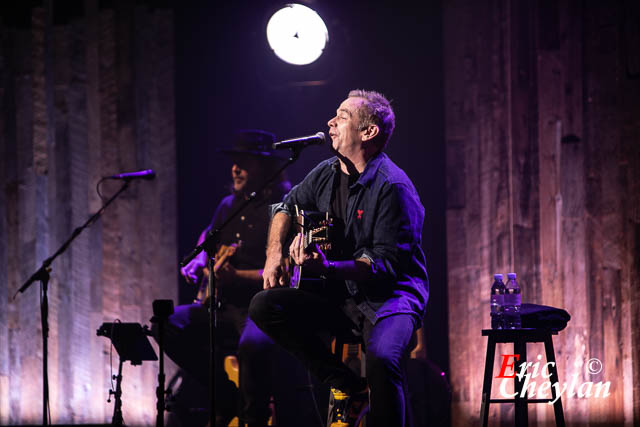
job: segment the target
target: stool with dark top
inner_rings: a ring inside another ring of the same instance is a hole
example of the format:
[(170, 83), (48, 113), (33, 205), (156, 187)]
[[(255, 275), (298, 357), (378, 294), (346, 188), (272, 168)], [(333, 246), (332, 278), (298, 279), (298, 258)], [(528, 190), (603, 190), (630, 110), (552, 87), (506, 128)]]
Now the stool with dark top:
[(514, 371), (518, 374), (521, 365), (526, 364), (527, 358), (526, 343), (544, 342), (547, 363), (549, 367), (549, 380), (552, 385), (559, 381), (552, 339), (552, 335), (558, 335), (556, 330), (523, 328), (524, 329), (482, 329), (482, 336), (488, 336), (488, 340), (485, 365), (481, 412), (482, 426), (488, 426), (489, 403), (515, 403), (515, 426), (528, 426), (528, 403), (547, 403), (553, 401), (556, 425), (561, 426), (565, 425), (562, 405), (560, 397), (556, 395), (556, 389), (551, 387), (551, 399), (528, 399), (526, 395), (521, 396), (523, 385), (525, 378), (514, 377), (514, 391), (515, 395), (513, 399), (491, 399), (491, 392), (496, 343), (514, 343), (514, 354), (519, 354), (519, 359), (514, 362)]

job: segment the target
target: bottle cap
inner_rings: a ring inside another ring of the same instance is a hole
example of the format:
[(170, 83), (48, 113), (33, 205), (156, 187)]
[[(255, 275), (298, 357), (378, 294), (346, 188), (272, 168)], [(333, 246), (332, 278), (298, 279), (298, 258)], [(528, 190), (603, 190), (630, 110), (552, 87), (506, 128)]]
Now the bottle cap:
[(503, 274), (494, 274), (494, 279), (497, 280), (502, 281), (503, 279)]
[(516, 273), (508, 273), (507, 275), (508, 279), (516, 279)]

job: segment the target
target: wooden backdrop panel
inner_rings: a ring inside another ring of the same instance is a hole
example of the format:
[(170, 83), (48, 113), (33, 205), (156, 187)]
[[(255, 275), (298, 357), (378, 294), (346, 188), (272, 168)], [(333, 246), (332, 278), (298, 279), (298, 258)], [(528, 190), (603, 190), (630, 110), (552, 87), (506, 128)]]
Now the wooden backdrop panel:
[[(50, 313), (49, 370), (52, 422), (57, 423), (109, 423), (114, 405), (106, 402), (110, 385), (109, 339), (95, 335), (100, 324), (116, 320), (150, 325), (153, 299), (176, 299), (177, 255), (173, 16), (169, 10), (119, 2), (113, 7), (100, 8), (96, 0), (85, 1), (82, 16), (63, 22), (52, 22), (52, 14), (45, 8), (32, 8), (29, 28), (13, 27), (8, 23), (0, 27), (0, 176), (2, 180), (0, 203), (0, 424), (39, 423), (42, 418), (42, 350), (39, 305), (39, 284), (35, 284), (13, 301), (12, 296), (34, 270), (104, 203), (96, 193), (96, 182), (104, 175), (149, 168), (159, 171), (155, 181), (137, 181), (105, 211), (104, 216), (81, 234), (63, 255), (55, 259), (49, 290)], [(124, 420), (130, 425), (154, 425), (158, 363), (146, 362), (140, 367), (124, 366), (123, 399)], [(110, 181), (100, 187), (105, 196), (111, 196), (122, 183)], [(118, 357), (114, 350), (113, 369), (117, 369)], [(176, 368), (168, 361), (168, 376)]]
[[(453, 414), (454, 426), (479, 422), (482, 374), (486, 341), (480, 335), (480, 329), (489, 327), (488, 304), (492, 273), (517, 272), (525, 301), (565, 308), (573, 316), (568, 325), (554, 340), (561, 382), (611, 382), (607, 398), (563, 396), (566, 420), (572, 425), (599, 424), (623, 425), (638, 418), (638, 337), (639, 311), (638, 246), (639, 224), (640, 82), (638, 78), (639, 8), (634, 2), (519, 2), (508, 0), (485, 2), (459, 1), (444, 2), (445, 101), (448, 185), (447, 222), (451, 373), (454, 395)], [(547, 405), (530, 405), (530, 421), (543, 425), (553, 422), (553, 413)], [(512, 405), (503, 405), (490, 411), (491, 420), (506, 422), (514, 417)], [(603, 362), (603, 371), (593, 374), (588, 370), (591, 357)], [(529, 347), (530, 357), (542, 352), (540, 346)], [(496, 353), (511, 352), (511, 348), (502, 346)]]

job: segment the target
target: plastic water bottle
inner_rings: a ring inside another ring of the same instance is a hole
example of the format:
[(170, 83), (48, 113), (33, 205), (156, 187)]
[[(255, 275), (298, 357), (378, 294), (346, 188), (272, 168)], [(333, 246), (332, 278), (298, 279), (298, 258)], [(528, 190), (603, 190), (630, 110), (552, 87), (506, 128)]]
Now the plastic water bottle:
[(505, 329), (517, 329), (521, 328), (521, 317), (520, 313), (521, 305), (521, 290), (517, 282), (515, 273), (507, 273), (508, 280), (505, 286), (504, 303), (503, 307), (504, 313)]
[(503, 282), (503, 274), (494, 274), (494, 281), (491, 288), (490, 306), (491, 310), (490, 314), (491, 318), (491, 329), (504, 329), (504, 323), (503, 308), (504, 302), (505, 286)]

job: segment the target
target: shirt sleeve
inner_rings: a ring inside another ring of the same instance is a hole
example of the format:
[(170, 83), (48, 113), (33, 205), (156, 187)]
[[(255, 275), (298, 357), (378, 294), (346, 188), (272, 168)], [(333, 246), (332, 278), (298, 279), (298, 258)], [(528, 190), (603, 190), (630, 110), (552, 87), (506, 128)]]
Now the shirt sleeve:
[(424, 218), (424, 209), (415, 190), (405, 184), (391, 184), (384, 187), (380, 195), (376, 223), (374, 229), (372, 246), (365, 248), (359, 256), (370, 261), (375, 281), (389, 281), (400, 283), (406, 280), (411, 280), (417, 261), (419, 264), (421, 257), (421, 234)]

